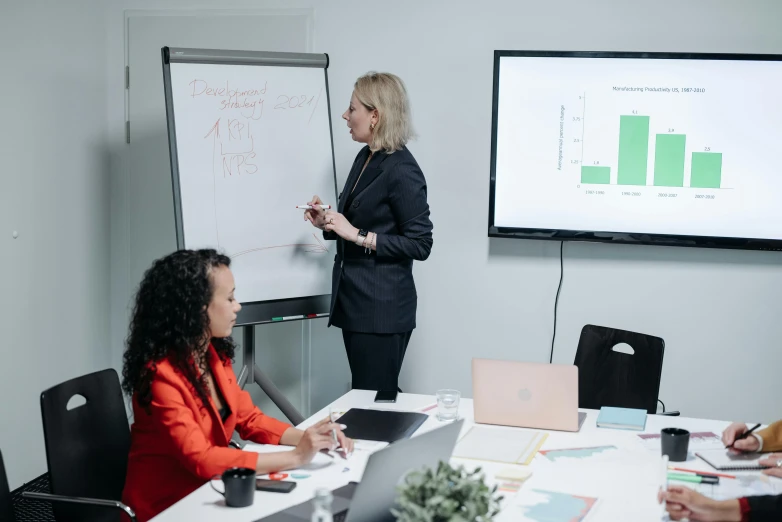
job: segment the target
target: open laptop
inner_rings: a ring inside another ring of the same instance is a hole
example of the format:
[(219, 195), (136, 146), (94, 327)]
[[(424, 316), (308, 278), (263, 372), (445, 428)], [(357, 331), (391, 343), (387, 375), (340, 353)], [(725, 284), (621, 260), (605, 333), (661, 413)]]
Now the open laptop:
[[(410, 471), (420, 469), (424, 467), (435, 468), (439, 461), (449, 462), (464, 420), (460, 420), (408, 439), (398, 441), (370, 456), (360, 482), (349, 484), (333, 491), (332, 513), (334, 522), (393, 522), (395, 518), (390, 511), (394, 505), (397, 493), (396, 487)], [(311, 500), (259, 520), (266, 522), (310, 522), (313, 510), (313, 504)]]
[(478, 423), (541, 429), (569, 431), (578, 431), (587, 414), (578, 412), (578, 368), (574, 365), (560, 365), (484, 359), (472, 359), (472, 374), (474, 413), (474, 420)]

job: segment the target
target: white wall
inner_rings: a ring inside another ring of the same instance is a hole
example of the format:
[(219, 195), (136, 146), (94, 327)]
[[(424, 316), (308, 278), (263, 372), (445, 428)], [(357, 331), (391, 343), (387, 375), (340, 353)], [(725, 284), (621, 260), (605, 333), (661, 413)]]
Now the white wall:
[[(435, 239), (432, 257), (415, 268), (419, 294), (418, 329), (414, 332), (403, 371), (402, 386), (406, 391), (430, 393), (441, 386), (457, 387), (470, 396), (470, 357), (477, 356), (538, 361), (548, 360), (552, 329), (552, 311), (559, 270), (558, 243), (487, 239), (492, 70), (493, 49), (539, 49), (782, 53), (782, 35), (777, 27), (782, 15), (782, 3), (774, 1), (660, 0), (653, 2), (589, 1), (538, 2), (505, 0), (398, 1), (263, 1), (237, 0), (219, 8), (250, 8), (315, 7), (315, 52), (329, 52), (332, 113), (337, 119), (348, 100), (354, 78), (370, 69), (393, 71), (408, 83), (419, 139), (410, 146), (428, 178)], [(782, 285), (781, 254), (567, 243), (555, 361), (572, 362), (580, 328), (590, 322), (664, 336), (667, 348), (661, 395), (668, 405), (692, 416), (771, 421), (781, 415), (775, 397), (782, 389), (777, 373), (782, 364), (777, 333), (775, 290)], [(189, 0), (113, 0), (107, 11), (109, 137), (117, 150), (121, 150), (122, 124), (123, 11), (127, 9), (197, 9), (205, 6)], [(135, 281), (125, 281), (112, 297), (112, 351), (118, 357), (125, 326), (125, 307)], [(335, 148), (340, 186), (358, 148), (335, 120)], [(127, 220), (118, 201), (124, 182), (121, 160), (113, 166), (113, 224)], [(112, 273), (123, 274), (123, 242), (116, 236), (112, 248)], [(341, 371), (346, 361), (334, 359), (320, 371)], [(287, 363), (278, 367), (287, 381), (296, 377)], [(265, 369), (274, 377), (273, 363)]]
[[(0, 256), (3, 260), (0, 271), (0, 329), (3, 333), (0, 370), (0, 395), (2, 399), (0, 442), (12, 489), (47, 471), (38, 397), (43, 390), (65, 380), (109, 366), (109, 174), (106, 141), (106, 84), (105, 19), (102, 0), (76, 0), (68, 2), (32, 1), (3, 3), (0, 19), (0, 116), (3, 122), (0, 132)], [(12, 238), (13, 229), (19, 232), (17, 240)]]

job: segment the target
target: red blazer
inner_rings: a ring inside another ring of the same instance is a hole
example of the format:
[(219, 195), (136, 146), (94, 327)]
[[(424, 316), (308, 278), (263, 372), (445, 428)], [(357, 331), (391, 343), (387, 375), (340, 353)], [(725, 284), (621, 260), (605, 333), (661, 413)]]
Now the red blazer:
[(208, 351), (208, 363), (230, 413), (224, 424), (212, 399), (204, 408), (186, 378), (177, 372), (168, 360), (159, 361), (151, 386), (152, 398), (149, 414), (138, 404), (136, 394), (133, 398), (134, 423), (131, 427), (131, 444), (126, 479), (122, 501), (134, 509), (140, 522), (150, 519), (201, 486), (213, 476), (233, 467), (255, 468), (258, 454), (227, 447), (233, 433), (237, 429), (242, 439), (265, 444), (278, 444), (283, 433), (291, 426), (263, 414), (252, 402), (250, 395), (239, 387), (230, 362), (223, 364), (211, 344)]

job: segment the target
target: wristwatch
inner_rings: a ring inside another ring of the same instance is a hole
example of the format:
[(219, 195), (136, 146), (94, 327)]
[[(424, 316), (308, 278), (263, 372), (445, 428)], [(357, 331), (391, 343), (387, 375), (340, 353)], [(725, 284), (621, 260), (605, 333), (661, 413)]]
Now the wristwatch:
[(355, 242), (358, 246), (363, 246), (365, 241), (368, 234), (367, 230), (361, 229), (360, 229), (358, 233), (357, 238)]

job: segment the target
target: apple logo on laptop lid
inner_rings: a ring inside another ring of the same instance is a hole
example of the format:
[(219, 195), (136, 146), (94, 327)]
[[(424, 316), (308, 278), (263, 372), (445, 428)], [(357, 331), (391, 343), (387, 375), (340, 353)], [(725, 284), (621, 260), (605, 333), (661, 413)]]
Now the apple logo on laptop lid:
[(531, 399), (532, 395), (531, 391), (529, 389), (525, 388), (524, 389), (520, 389), (517, 394), (518, 398), (522, 401), (528, 401)]

